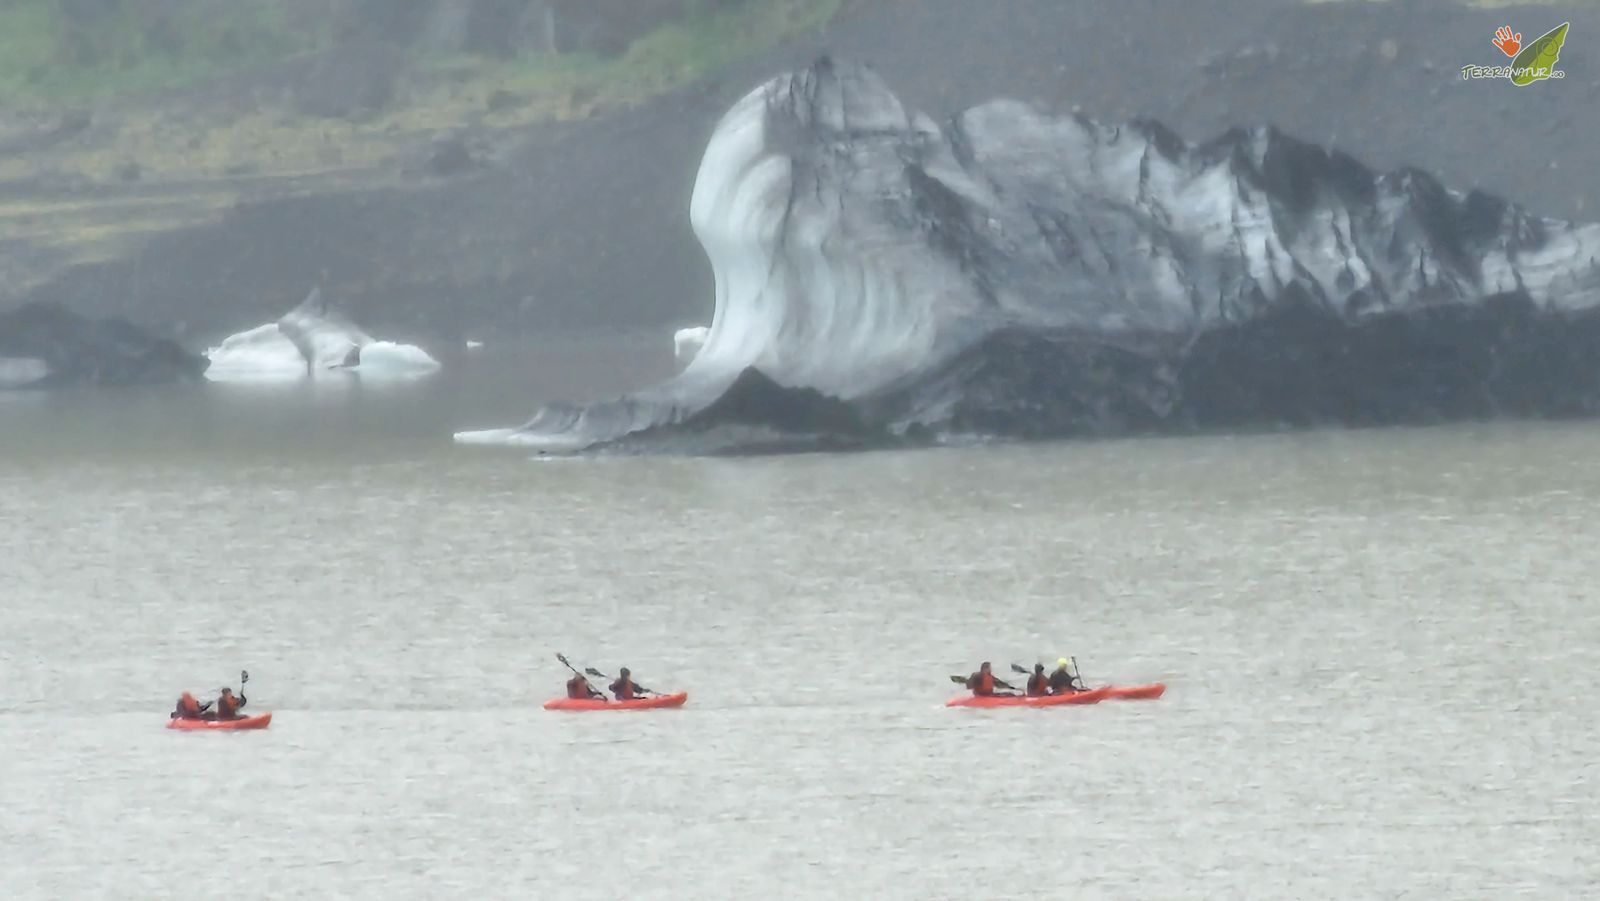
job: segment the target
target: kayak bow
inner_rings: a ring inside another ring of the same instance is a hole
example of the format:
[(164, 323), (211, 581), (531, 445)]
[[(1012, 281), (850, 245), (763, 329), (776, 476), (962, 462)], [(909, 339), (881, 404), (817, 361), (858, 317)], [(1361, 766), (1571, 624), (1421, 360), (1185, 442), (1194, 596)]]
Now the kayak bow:
[(1132, 686), (1107, 686), (1105, 690), (1107, 699), (1133, 700), (1152, 699), (1160, 698), (1164, 693), (1166, 687), (1164, 683), (1158, 682), (1144, 685)]
[(570, 711), (575, 712), (605, 710), (637, 710), (681, 707), (687, 700), (687, 692), (679, 692), (674, 694), (635, 699), (627, 701), (615, 701), (599, 699), (583, 699), (559, 698), (546, 701), (543, 706), (545, 710)]

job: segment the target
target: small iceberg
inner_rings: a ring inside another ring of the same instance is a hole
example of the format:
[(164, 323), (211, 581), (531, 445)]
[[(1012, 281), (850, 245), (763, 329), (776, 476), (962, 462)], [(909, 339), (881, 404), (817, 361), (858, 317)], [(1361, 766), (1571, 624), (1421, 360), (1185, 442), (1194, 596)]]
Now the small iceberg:
[(313, 289), (306, 300), (278, 320), (230, 336), (205, 353), (209, 363), (205, 376), (211, 381), (288, 381), (334, 373), (358, 374), (364, 377), (409, 378), (430, 374), (440, 368), (438, 361), (418, 346), (375, 339), (324, 302), (319, 289)]
[(0, 390), (28, 387), (43, 383), (51, 374), (51, 368), (45, 361), (34, 358), (15, 358), (0, 356)]

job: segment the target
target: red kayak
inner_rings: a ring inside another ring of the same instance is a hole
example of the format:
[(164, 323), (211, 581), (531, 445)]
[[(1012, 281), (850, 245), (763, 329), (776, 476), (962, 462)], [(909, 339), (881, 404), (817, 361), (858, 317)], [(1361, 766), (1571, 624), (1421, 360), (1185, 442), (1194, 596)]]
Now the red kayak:
[(1016, 695), (996, 695), (988, 696), (966, 695), (955, 697), (946, 702), (947, 707), (967, 707), (986, 708), (1009, 707), (1047, 707), (1073, 705), (1095, 704), (1106, 697), (1108, 689), (1103, 687), (1090, 690), (1066, 694), (1032, 697), (1027, 697)]
[(168, 729), (200, 731), (231, 731), (264, 729), (268, 727), (272, 718), (272, 713), (266, 713), (227, 720), (203, 719), (169, 718), (167, 725)]
[(1163, 683), (1158, 682), (1149, 684), (1136, 686), (1107, 686), (1104, 690), (1106, 699), (1136, 700), (1161, 698), (1167, 686)]
[(674, 694), (656, 696), (625, 701), (616, 701), (597, 699), (583, 699), (559, 698), (546, 701), (543, 706), (545, 710), (574, 711), (618, 710), (636, 710), (681, 707), (687, 700), (687, 692), (681, 692)]

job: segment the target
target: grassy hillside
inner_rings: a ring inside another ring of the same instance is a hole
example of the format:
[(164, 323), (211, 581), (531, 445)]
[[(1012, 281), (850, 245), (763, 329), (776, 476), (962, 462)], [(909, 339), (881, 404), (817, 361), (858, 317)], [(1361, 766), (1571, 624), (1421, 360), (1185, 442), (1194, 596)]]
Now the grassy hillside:
[[(405, 179), (440, 134), (465, 134), (479, 152), (488, 152), (532, 123), (589, 118), (600, 112), (629, 107), (832, 19), (843, 0), (681, 0), (681, 14), (650, 22), (623, 46), (562, 52), (442, 53), (418, 41), (381, 41), (387, 87), (384, 102), (343, 115), (307, 113), (297, 96), (368, 78), (373, 35), (313, 14), (335, 0), (0, 0), (0, 241), (15, 249), (0, 265), (0, 281), (23, 290), (60, 264), (113, 259), (174, 228), (215, 221), (241, 199), (373, 187)], [(400, 7), (389, 0), (343, 0), (343, 8), (385, 13)], [(301, 79), (327, 63), (354, 59), (354, 69), (337, 67), (306, 89)], [(407, 0), (410, 8), (424, 8), (427, 0)]]
[(177, 87), (327, 46), (327, 31), (289, 29), (283, 9), (275, 4), (250, 2), (221, 5), (206, 2), (150, 3), (143, 9), (115, 3), (73, 15), (67, 0), (9, 0), (0, 7), (0, 102), (38, 104)]
[[(105, 180), (136, 165), (141, 178), (318, 173), (386, 165), (430, 134), (462, 128), (491, 131), (542, 121), (585, 118), (601, 110), (632, 105), (830, 20), (843, 0), (683, 0), (684, 15), (655, 24), (616, 52), (532, 52), (515, 55), (434, 52), (416, 45), (388, 44), (373, 75), (371, 42), (342, 45), (333, 22), (291, 13), (294, 1), (172, 0), (0, 0), (0, 147), (29, 132), (49, 110), (95, 107), (93, 128), (30, 153), (0, 152), (0, 179), (26, 179), (39, 174)], [(384, 101), (343, 115), (308, 115), (301, 98), (372, 78), (382, 80)], [(76, 22), (63, 10), (85, 2), (123, 11)], [(321, 65), (347, 59), (357, 61), (306, 88), (298, 79)], [(156, 7), (170, 14), (151, 18)], [(328, 0), (298, 0), (311, 6)]]
[[(385, 41), (405, 53), (413, 81), (497, 81), (525, 91), (574, 89), (626, 98), (668, 87), (738, 57), (765, 49), (797, 29), (820, 25), (835, 13), (843, 0), (680, 0), (665, 7), (617, 6), (620, 12), (589, 12), (589, 33), (607, 24), (606, 37), (627, 42), (601, 55), (577, 38), (558, 52), (443, 52), (398, 27), (417, 17), (379, 3), (336, 5), (323, 0), (0, 0), (0, 105), (34, 107), (144, 94), (202, 84), (352, 42)], [(571, 0), (545, 0), (556, 9), (583, 10)], [(551, 17), (552, 28), (576, 15), (568, 11)], [(653, 17), (629, 10), (657, 10)]]

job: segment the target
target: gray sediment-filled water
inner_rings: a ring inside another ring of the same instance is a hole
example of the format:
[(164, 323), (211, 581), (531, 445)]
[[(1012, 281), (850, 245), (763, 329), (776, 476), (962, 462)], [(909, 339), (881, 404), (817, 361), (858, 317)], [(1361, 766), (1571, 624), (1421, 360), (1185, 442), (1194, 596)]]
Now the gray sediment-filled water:
[[(199, 388), (0, 397), (0, 882), (8, 898), (137, 897), (1003, 898), (1582, 897), (1600, 877), (1594, 674), (1600, 665), (1598, 427), (1593, 424), (1496, 424), (737, 459), (627, 458), (540, 460), (452, 447), (449, 434), (526, 406), (528, 378), (503, 392), (442, 380), (393, 390)], [(1163, 700), (1047, 710), (948, 710), (949, 674), (1075, 654), (1089, 682), (1166, 680)], [(627, 664), (646, 686), (690, 692), (685, 709), (642, 714), (554, 714), (538, 708), (565, 680), (555, 652), (608, 671)], [(275, 712), (272, 729), (254, 734), (182, 735), (161, 728), (180, 689), (211, 693), (249, 668), (250, 708)]]

